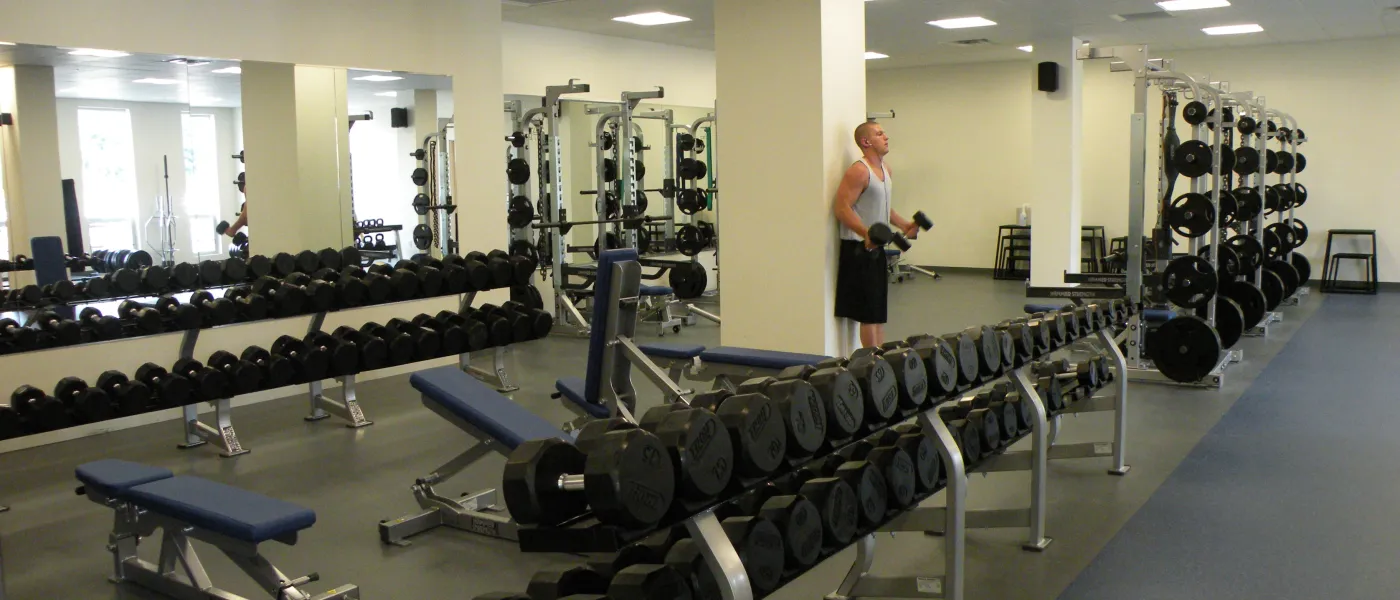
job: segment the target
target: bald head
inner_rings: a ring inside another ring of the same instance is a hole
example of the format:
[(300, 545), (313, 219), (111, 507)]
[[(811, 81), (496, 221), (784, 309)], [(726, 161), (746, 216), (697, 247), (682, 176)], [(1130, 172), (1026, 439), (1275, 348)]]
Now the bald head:
[(881, 156), (888, 154), (888, 139), (881, 125), (873, 121), (868, 121), (855, 128), (854, 139), (857, 145), (863, 153), (873, 152)]

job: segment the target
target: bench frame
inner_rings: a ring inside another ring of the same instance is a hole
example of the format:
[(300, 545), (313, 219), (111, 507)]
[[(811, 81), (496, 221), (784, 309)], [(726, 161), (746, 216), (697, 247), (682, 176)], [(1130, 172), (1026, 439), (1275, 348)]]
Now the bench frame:
[[(358, 586), (345, 585), (317, 595), (308, 594), (297, 587), (317, 580), (317, 575), (294, 579), (288, 577), (258, 552), (258, 544), (235, 539), (200, 528), (187, 522), (154, 512), (121, 499), (107, 496), (89, 485), (84, 491), (91, 501), (114, 510), (114, 525), (109, 537), (108, 549), (112, 552), (114, 573), (108, 580), (117, 583), (128, 582), (182, 600), (248, 600), (242, 597), (214, 586), (195, 549), (192, 539), (208, 543), (222, 552), (275, 600), (359, 600)], [(140, 559), (137, 551), (141, 538), (154, 536), (156, 528), (162, 530), (158, 564)], [(274, 540), (290, 545), (296, 544), (297, 536), (295, 532)]]

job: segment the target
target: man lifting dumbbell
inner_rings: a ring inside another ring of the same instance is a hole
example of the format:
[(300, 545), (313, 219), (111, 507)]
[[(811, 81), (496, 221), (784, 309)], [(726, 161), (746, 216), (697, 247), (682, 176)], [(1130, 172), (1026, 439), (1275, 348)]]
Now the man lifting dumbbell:
[(854, 138), (864, 157), (846, 171), (836, 195), (834, 213), (842, 226), (834, 316), (847, 318), (860, 323), (860, 340), (863, 347), (879, 346), (884, 343), (884, 324), (887, 319), (888, 303), (887, 258), (878, 241), (871, 239), (870, 230), (873, 225), (895, 226), (906, 238), (915, 239), (923, 224), (904, 219), (891, 207), (892, 175), (883, 158), (889, 153), (889, 140), (881, 126), (867, 121), (856, 128)]

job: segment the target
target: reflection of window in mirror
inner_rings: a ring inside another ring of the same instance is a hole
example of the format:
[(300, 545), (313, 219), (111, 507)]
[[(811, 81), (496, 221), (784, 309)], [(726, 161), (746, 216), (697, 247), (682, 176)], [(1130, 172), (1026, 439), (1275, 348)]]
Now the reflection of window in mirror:
[(138, 209), (132, 125), (129, 110), (123, 109), (79, 107), (77, 117), (82, 165), (82, 212), (87, 225), (87, 236), (91, 250), (135, 249), (138, 245), (136, 219)]
[(4, 186), (4, 160), (3, 147), (0, 147), (0, 259), (4, 259), (8, 260), (10, 257), (7, 201)]
[(188, 218), (193, 253), (200, 255), (212, 254), (218, 252), (218, 242), (215, 228), (220, 210), (220, 194), (218, 170), (216, 124), (214, 115), (184, 113), (182, 119), (184, 165), (186, 176), (186, 188), (184, 196), (184, 212)]

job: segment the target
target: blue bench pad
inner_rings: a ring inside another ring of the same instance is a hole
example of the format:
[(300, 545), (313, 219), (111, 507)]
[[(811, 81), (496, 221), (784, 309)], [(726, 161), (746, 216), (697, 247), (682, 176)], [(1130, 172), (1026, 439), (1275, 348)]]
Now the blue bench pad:
[(556, 389), (562, 396), (581, 408), (591, 416), (595, 418), (605, 418), (609, 416), (607, 406), (589, 402), (584, 397), (585, 379), (577, 377), (565, 377), (556, 380)]
[(673, 288), (666, 286), (657, 286), (641, 285), (639, 293), (642, 296), (668, 296), (673, 294), (674, 292)]
[[(1146, 309), (1142, 311), (1142, 317), (1144, 321), (1153, 322), (1164, 322), (1170, 320), (1177, 315), (1173, 311), (1162, 309)], [(1026, 313), (1045, 313), (1057, 311), (1069, 305), (1041, 304), (1026, 304), (1023, 308)]]
[(207, 530), (250, 543), (257, 543), (289, 535), (312, 526), (316, 520), (316, 514), (308, 508), (235, 487), (196, 477), (176, 476), (130, 488), (126, 495), (133, 504)]
[(885, 248), (885, 254), (889, 257), (897, 257), (901, 255), (901, 251), (896, 248)]
[(509, 449), (513, 449), (525, 441), (553, 437), (568, 440), (568, 436), (556, 426), (541, 418), (455, 366), (446, 366), (415, 372), (410, 378), (410, 382), (425, 398), (441, 406)]
[(683, 343), (654, 343), (637, 346), (644, 354), (663, 358), (680, 359), (691, 359), (699, 356), (705, 351), (706, 347), (702, 345)]
[(701, 361), (725, 364), (755, 367), (779, 370), (794, 366), (813, 365), (829, 358), (821, 355), (785, 352), (722, 346), (705, 350), (700, 355)]
[(75, 473), (77, 479), (87, 486), (97, 490), (106, 496), (119, 496), (133, 487), (159, 480), (171, 478), (175, 475), (168, 469), (115, 459), (106, 459), (83, 464), (77, 467)]

